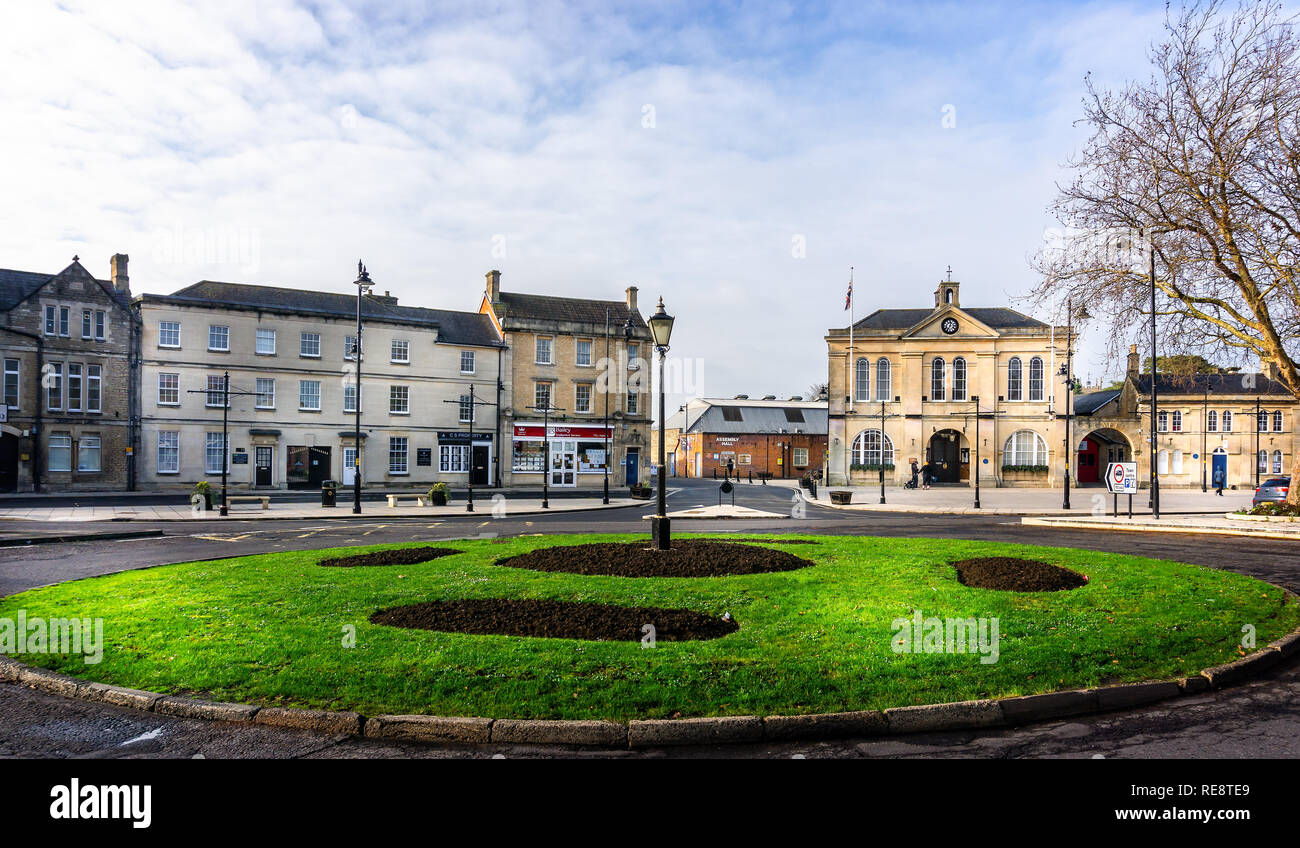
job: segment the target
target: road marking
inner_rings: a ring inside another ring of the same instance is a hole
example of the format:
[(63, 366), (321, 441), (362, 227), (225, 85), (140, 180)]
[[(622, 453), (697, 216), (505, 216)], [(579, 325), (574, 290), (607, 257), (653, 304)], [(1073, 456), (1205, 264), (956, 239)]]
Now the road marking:
[(158, 738), (162, 733), (164, 727), (160, 727), (121, 743), (119, 743), (119, 747), (133, 744), (144, 741), (149, 741)]

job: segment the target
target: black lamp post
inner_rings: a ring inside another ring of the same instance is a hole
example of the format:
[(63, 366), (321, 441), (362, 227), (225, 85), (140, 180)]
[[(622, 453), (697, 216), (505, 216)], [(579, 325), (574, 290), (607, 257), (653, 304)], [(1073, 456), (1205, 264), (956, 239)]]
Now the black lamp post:
[(363, 263), (359, 259), (358, 266), (358, 277), (355, 283), (357, 287), (357, 301), (356, 314), (357, 324), (354, 354), (356, 363), (356, 383), (354, 409), (354, 432), (353, 490), (354, 497), (353, 514), (361, 514), (361, 392), (362, 348), (362, 296), (372, 286), (372, 282)]
[[(1062, 508), (1067, 510), (1071, 508), (1070, 497), (1070, 488), (1071, 460), (1074, 449), (1071, 426), (1072, 398), (1075, 388), (1075, 382), (1072, 371), (1072, 321), (1074, 316), (1071, 298), (1067, 298), (1067, 351), (1066, 362), (1059, 371), (1059, 375), (1063, 376), (1067, 391), (1066, 398), (1065, 422), (1064, 464), (1065, 470), (1063, 503)], [(1085, 307), (1081, 307), (1080, 314), (1081, 319), (1085, 320), (1090, 317)]]
[(879, 461), (880, 469), (879, 473), (880, 491), (880, 504), (886, 504), (885, 481), (885, 443), (886, 439), (885, 432), (885, 407), (886, 401), (882, 398), (880, 402), (880, 457)]
[(1261, 418), (1263, 424), (1267, 426), (1267, 418), (1273, 411), (1261, 409), (1261, 400), (1257, 395), (1256, 405), (1255, 426), (1255, 488), (1258, 489), (1260, 484), (1260, 446)]
[(1151, 386), (1150, 471), (1151, 510), (1154, 519), (1159, 519), (1159, 483), (1157, 469), (1158, 438), (1157, 432), (1158, 381), (1157, 337), (1156, 332), (1156, 292), (1154, 230), (1148, 230), (1147, 235), (1147, 248), (1149, 263), (1150, 303), (1151, 315), (1150, 321), (1151, 343)]
[[(475, 391), (475, 384), (470, 382), (468, 399), (469, 409), (469, 444), (467, 458), (467, 491), (466, 512), (474, 512), (473, 490), (474, 480), (474, 424), (477, 406), (490, 406), (494, 404), (477, 401)], [(460, 397), (454, 400), (444, 400), (443, 403), (453, 403), (463, 407), (464, 403)]]
[(666, 517), (665, 432), (665, 400), (664, 365), (674, 321), (673, 317), (667, 314), (660, 296), (656, 312), (648, 321), (650, 331), (659, 359), (659, 429), (657, 514), (652, 518), (652, 537), (658, 550), (670, 550), (670, 520)]
[(980, 402), (979, 396), (973, 395), (971, 398), (975, 405), (975, 441), (974, 496), (974, 501), (973, 506), (977, 509), (981, 508), (980, 499)]
[(609, 440), (609, 397), (611, 390), (610, 381), (614, 371), (610, 358), (610, 345), (609, 324), (610, 310), (606, 306), (605, 313), (605, 339), (606, 343), (605, 356), (605, 375), (603, 429), (604, 455), (603, 493), (602, 502), (606, 506), (609, 502), (609, 463), (610, 459)]

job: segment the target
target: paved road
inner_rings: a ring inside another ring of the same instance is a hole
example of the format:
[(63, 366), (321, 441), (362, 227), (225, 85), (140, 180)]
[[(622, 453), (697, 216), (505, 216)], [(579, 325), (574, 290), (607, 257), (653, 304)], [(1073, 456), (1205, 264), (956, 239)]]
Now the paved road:
[[(1248, 686), (1134, 711), (990, 733), (948, 733), (879, 740), (850, 740), (825, 743), (672, 749), (617, 753), (510, 746), (483, 748), (392, 743), (346, 737), (333, 738), (292, 730), (191, 721), (66, 700), (10, 685), (0, 685), (0, 756), (130, 756), (391, 757), (717, 756), (1014, 757), (1300, 757), (1300, 663), (1294, 662)], [(439, 521), (392, 519), (379, 515), (357, 521), (264, 522), (224, 520), (158, 524), (166, 537), (0, 549), (0, 595), (71, 579), (164, 563), (283, 550), (496, 534), (645, 531), (650, 506), (603, 511), (495, 518), (479, 515)], [(675, 531), (829, 533), (989, 540), (1065, 546), (1173, 559), (1246, 573), (1300, 592), (1300, 551), (1293, 543), (1173, 534), (1149, 535), (1114, 531), (1058, 530), (1022, 526), (1015, 518), (852, 513), (804, 505), (795, 518), (674, 522)], [(785, 515), (796, 509), (788, 488), (740, 486), (736, 503)], [(716, 486), (708, 482), (676, 482), (669, 509), (716, 503)], [(29, 529), (49, 533), (48, 524)]]

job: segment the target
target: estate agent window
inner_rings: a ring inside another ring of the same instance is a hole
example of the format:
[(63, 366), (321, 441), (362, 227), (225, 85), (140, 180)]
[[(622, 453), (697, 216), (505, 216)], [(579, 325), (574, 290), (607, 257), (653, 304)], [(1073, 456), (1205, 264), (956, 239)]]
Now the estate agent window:
[(439, 468), (440, 472), (447, 472), (454, 473), (465, 472), (469, 470), (469, 457), (470, 449), (468, 445), (440, 445), (440, 463)]

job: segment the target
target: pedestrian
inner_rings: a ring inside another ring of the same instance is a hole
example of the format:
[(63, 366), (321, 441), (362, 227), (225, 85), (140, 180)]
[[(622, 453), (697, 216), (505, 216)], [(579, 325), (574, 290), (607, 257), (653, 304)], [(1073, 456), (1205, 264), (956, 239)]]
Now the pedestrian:
[(919, 467), (916, 459), (914, 457), (910, 462), (911, 488), (915, 489), (918, 485)]
[(922, 489), (929, 489), (932, 476), (932, 464), (928, 461), (921, 467), (922, 479)]
[(728, 479), (733, 475), (734, 471), (734, 461), (730, 458), (728, 458), (727, 463), (727, 471), (726, 475)]
[(1216, 491), (1216, 495), (1223, 496), (1223, 492), (1226, 482), (1226, 475), (1225, 470), (1221, 467), (1217, 467), (1213, 473), (1213, 484)]

